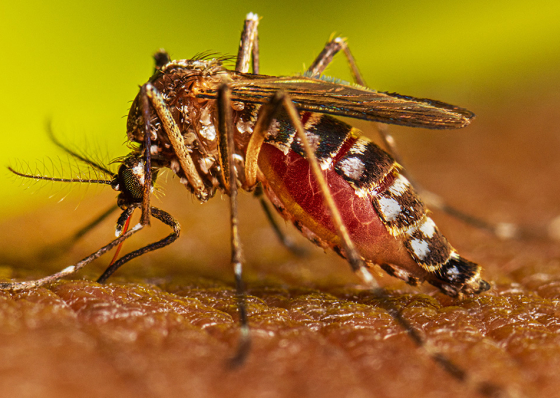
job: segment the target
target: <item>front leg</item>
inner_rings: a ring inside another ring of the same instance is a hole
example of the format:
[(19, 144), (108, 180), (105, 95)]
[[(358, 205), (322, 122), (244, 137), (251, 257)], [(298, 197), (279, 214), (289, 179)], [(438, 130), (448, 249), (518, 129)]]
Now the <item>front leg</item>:
[[(145, 98), (149, 99), (163, 125), (163, 129), (167, 135), (180, 164), (182, 170), (195, 195), (200, 201), (204, 201), (208, 200), (209, 196), (202, 179), (196, 168), (193, 160), (188, 151), (183, 137), (179, 128), (161, 94), (151, 83), (147, 83), (142, 87), (142, 92), (145, 93)], [(146, 155), (149, 155), (149, 147), (145, 147)], [(145, 111), (144, 120), (150, 120)], [(146, 136), (151, 135), (146, 130)]]

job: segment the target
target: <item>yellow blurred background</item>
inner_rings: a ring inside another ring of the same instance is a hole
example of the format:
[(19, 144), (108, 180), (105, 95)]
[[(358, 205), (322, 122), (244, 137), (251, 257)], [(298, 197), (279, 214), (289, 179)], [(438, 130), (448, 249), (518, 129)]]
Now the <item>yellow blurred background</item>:
[[(188, 58), (199, 52), (210, 50), (230, 54), (236, 53), (244, 16), (249, 10), (263, 16), (259, 27), (262, 74), (287, 75), (301, 73), (313, 60), (333, 31), (347, 38), (368, 85), (375, 89), (437, 99), (466, 107), (476, 112), (481, 103), (499, 105), (502, 100), (528, 92), (535, 94), (558, 91), (560, 58), (560, 3), (556, 1), (474, 1), (460, 2), (438, 1), (314, 1), (285, 0), (273, 2), (239, 1), (82, 1), (55, 1), (0, 2), (0, 40), (2, 88), (0, 99), (2, 146), (0, 153), (0, 185), (0, 220), (53, 202), (48, 195), (57, 188), (27, 189), (4, 168), (19, 158), (32, 164), (48, 157), (55, 158), (61, 153), (48, 139), (45, 130), (45, 120), (52, 119), (55, 132), (66, 141), (90, 147), (110, 158), (125, 154), (125, 114), (139, 87), (150, 76), (153, 66), (151, 55), (160, 47), (167, 49), (174, 58)], [(326, 72), (330, 75), (350, 80), (345, 62), (341, 59)]]

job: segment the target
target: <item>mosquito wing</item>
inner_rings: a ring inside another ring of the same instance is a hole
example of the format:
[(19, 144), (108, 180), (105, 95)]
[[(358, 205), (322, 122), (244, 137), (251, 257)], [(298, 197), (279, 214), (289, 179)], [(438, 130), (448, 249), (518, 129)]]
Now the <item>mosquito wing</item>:
[[(467, 126), (475, 115), (468, 110), (438, 101), (405, 96), (394, 93), (379, 92), (364, 87), (302, 76), (298, 77), (272, 77), (263, 75), (235, 74), (230, 84), (231, 92), (231, 99), (235, 101), (257, 103), (266, 103), (276, 91), (282, 90), (288, 94), (299, 110), (323, 113), (392, 124), (433, 129), (446, 129), (461, 128)], [(200, 96), (208, 98), (215, 98), (216, 90), (210, 89), (201, 92)]]

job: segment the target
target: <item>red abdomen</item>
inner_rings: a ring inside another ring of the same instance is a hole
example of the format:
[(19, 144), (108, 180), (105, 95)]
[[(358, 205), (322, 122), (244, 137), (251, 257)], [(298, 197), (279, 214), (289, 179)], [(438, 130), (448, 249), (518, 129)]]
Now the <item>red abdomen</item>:
[[(262, 182), (265, 186), (267, 194), (279, 212), (299, 229), (312, 241), (320, 246), (333, 248), (340, 252), (340, 240), (335, 231), (330, 214), (324, 203), (323, 196), (313, 175), (307, 160), (292, 150), (285, 154), (271, 144), (264, 144), (259, 157), (259, 166), (264, 178)], [(372, 203), (370, 195), (358, 196), (355, 189), (335, 170), (336, 162), (334, 161), (323, 173), (337, 207), (352, 239), (365, 261), (379, 264), (384, 262), (407, 264), (412, 261), (403, 244), (397, 239), (389, 234)], [(345, 153), (338, 153), (335, 159), (340, 159)]]

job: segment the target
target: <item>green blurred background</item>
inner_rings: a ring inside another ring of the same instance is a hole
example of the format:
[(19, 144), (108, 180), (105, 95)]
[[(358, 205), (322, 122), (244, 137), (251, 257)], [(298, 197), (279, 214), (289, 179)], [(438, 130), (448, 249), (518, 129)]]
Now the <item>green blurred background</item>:
[[(147, 80), (153, 68), (151, 54), (160, 47), (167, 49), (174, 58), (188, 58), (206, 49), (235, 55), (244, 16), (249, 10), (262, 16), (260, 27), (261, 73), (279, 75), (300, 74), (313, 60), (333, 31), (347, 38), (366, 80), (375, 89), (437, 99), (467, 107), (476, 113), (481, 104), (499, 106), (503, 100), (527, 91), (535, 94), (558, 91), (560, 56), (560, 2), (556, 1), (390, 1), (238, 1), (234, 2), (170, 1), (45, 1), (7, 2), (0, 2), (0, 47), (3, 60), (0, 66), (3, 84), (0, 105), (2, 144), (0, 163), (2, 168), (20, 158), (31, 163), (61, 154), (45, 135), (45, 120), (52, 119), (55, 132), (67, 142), (100, 151), (105, 159), (125, 154), (125, 114), (140, 85)], [(57, 187), (28, 189), (6, 171), (0, 171), (0, 220), (54, 202), (49, 196)], [(326, 72), (330, 75), (350, 80), (345, 62), (340, 60)]]

